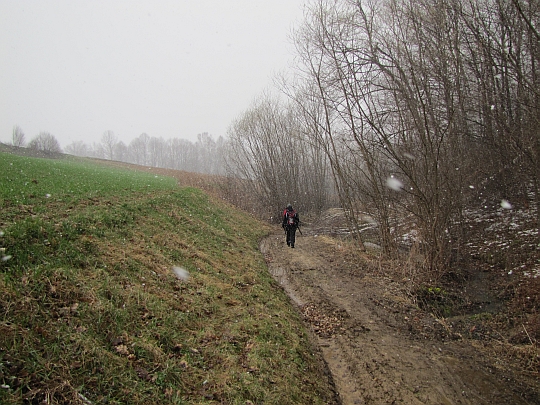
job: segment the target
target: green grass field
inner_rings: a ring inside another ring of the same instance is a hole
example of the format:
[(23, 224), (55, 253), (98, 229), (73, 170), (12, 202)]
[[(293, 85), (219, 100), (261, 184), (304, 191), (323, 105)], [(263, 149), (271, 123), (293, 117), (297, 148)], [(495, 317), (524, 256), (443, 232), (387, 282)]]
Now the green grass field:
[(43, 159), (3, 154), (0, 164), (0, 172), (2, 176), (0, 180), (0, 196), (2, 203), (29, 204), (35, 204), (48, 198), (57, 201), (72, 201), (109, 195), (123, 196), (132, 192), (148, 190), (162, 190), (174, 188), (175, 184), (174, 179), (131, 171), (112, 168), (104, 165), (99, 165), (92, 161), (74, 158), (58, 159)]
[[(68, 404), (322, 404), (330, 402), (331, 394), (314, 356), (301, 320), (282, 290), (269, 275), (257, 244), (268, 231), (267, 226), (254, 220), (246, 221), (245, 214), (195, 188), (179, 188), (175, 179), (103, 166), (89, 161), (73, 159), (39, 159), (0, 153), (0, 396), (1, 404)], [(190, 277), (179, 279), (172, 268), (182, 268)]]

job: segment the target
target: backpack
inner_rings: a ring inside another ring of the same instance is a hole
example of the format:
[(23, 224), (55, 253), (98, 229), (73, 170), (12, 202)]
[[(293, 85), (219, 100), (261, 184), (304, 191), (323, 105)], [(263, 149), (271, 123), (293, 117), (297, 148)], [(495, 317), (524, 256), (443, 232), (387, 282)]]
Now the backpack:
[(286, 224), (289, 226), (297, 225), (295, 220), (297, 213), (296, 215), (296, 211), (287, 211), (286, 209), (285, 213), (286, 219), (287, 217)]

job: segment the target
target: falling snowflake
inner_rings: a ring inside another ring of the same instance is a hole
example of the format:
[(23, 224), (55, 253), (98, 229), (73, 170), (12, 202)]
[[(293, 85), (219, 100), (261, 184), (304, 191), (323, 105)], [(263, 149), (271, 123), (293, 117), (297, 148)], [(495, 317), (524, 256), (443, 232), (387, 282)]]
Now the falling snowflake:
[(172, 269), (177, 278), (183, 281), (185, 281), (189, 279), (189, 272), (183, 268), (178, 266), (173, 266), (173, 268)]
[(403, 183), (399, 180), (392, 176), (388, 178), (386, 182), (388, 187), (392, 189), (392, 190), (399, 191), (403, 188)]

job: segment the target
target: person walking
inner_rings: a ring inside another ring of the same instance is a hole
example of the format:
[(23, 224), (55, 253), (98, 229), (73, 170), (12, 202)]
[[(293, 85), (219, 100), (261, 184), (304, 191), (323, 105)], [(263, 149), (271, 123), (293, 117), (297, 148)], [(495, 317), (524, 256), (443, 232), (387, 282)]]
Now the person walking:
[(285, 210), (283, 211), (282, 226), (286, 233), (286, 241), (287, 245), (294, 249), (295, 241), (295, 234), (298, 227), (299, 222), (299, 216), (297, 212), (293, 208), (291, 204), (288, 204)]

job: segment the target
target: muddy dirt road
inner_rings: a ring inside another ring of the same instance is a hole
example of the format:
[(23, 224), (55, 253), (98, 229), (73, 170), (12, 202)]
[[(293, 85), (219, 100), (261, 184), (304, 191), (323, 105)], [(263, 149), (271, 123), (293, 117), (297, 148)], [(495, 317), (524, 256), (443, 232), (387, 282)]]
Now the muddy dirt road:
[(297, 306), (314, 333), (314, 338), (328, 365), (341, 401), (344, 405), (357, 404), (526, 404), (538, 403), (523, 393), (519, 383), (503, 364), (492, 358), (487, 358), (481, 345), (452, 334), (445, 322), (419, 310), (407, 295), (402, 281), (388, 278), (376, 265), (364, 265), (348, 244), (329, 235), (318, 234), (317, 230), (305, 228), (302, 236), (298, 235), (295, 250), (286, 246), (283, 233), (277, 231), (262, 242), (261, 247), (271, 272)]

